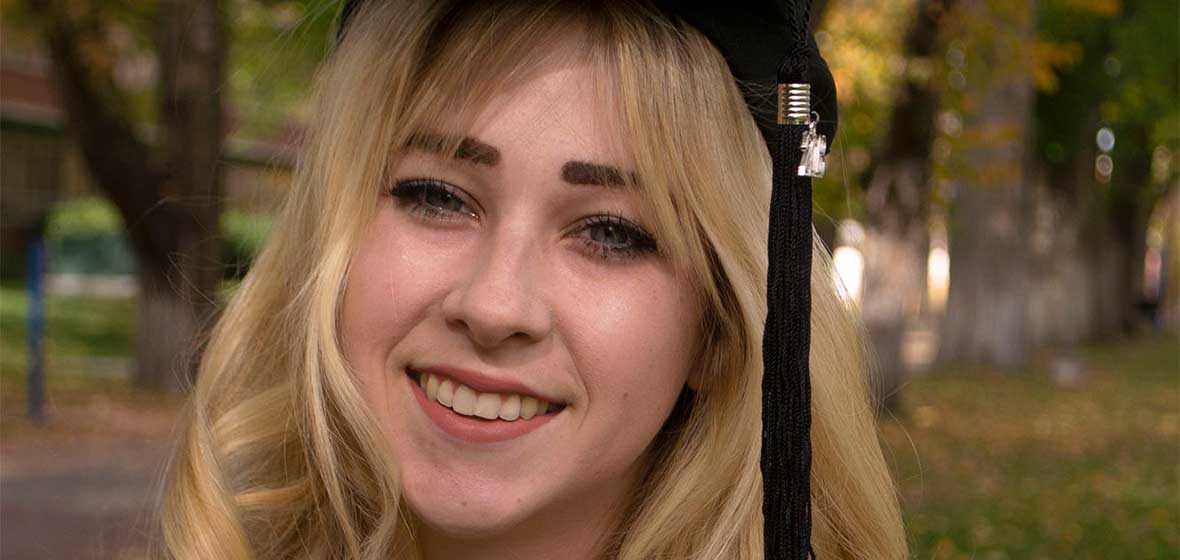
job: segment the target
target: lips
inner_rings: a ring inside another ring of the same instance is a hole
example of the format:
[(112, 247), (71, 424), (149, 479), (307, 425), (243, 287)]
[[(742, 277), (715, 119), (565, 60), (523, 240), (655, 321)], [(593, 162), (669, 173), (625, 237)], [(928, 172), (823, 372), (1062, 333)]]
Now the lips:
[(492, 420), (515, 421), (519, 419), (528, 420), (539, 414), (546, 414), (552, 405), (555, 409), (560, 405), (554, 405), (531, 396), (514, 393), (506, 394), (490, 392), (478, 392), (466, 385), (428, 373), (418, 373), (418, 386), (425, 391), (427, 398), (451, 409), (458, 414)]
[(477, 371), (442, 365), (431, 365), (413, 364), (407, 367), (407, 372), (416, 377), (421, 374), (427, 374), (450, 380), (457, 386), (461, 384), (479, 393), (518, 394), (524, 397), (531, 397), (543, 402), (558, 403), (562, 400), (554, 396), (544, 394), (519, 382), (509, 379), (492, 377)]
[[(406, 377), (417, 400), (426, 414), (442, 431), (459, 440), (475, 443), (488, 443), (513, 439), (533, 431), (552, 420), (566, 407), (562, 404), (549, 402), (516, 382), (493, 379), (467, 371), (450, 368), (429, 367), (420, 369), (406, 368)], [(444, 371), (456, 377), (439, 373)]]

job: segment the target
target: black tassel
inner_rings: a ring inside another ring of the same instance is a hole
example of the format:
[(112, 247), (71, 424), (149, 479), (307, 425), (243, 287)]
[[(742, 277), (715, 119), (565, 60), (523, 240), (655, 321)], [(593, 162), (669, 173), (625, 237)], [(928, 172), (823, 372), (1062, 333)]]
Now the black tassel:
[[(811, 177), (799, 176), (797, 170), (802, 156), (801, 145), (808, 128), (807, 124), (780, 124), (773, 157), (774, 161), (768, 244), (767, 315), (763, 341), (762, 417), (763, 421), (761, 463), (764, 493), (763, 503), (765, 560), (805, 560), (811, 555), (810, 466), (811, 462), (809, 353), (811, 308), (810, 281), (812, 251), (811, 218)], [(780, 83), (801, 83), (805, 74), (804, 57), (790, 56), (791, 66), (780, 72)]]

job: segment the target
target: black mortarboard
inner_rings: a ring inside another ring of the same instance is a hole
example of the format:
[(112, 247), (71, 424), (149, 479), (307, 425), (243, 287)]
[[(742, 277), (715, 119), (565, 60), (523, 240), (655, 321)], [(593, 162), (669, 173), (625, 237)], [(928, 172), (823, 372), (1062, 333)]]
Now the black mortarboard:
[[(767, 315), (763, 339), (762, 426), (761, 468), (763, 477), (764, 548), (766, 560), (805, 559), (814, 555), (811, 549), (810, 474), (811, 461), (809, 352), (810, 344), (812, 230), (811, 177), (822, 177), (828, 140), (836, 136), (837, 106), (834, 81), (808, 27), (811, 0), (774, 0), (725, 2), (660, 0), (655, 3), (669, 16), (681, 19), (704, 34), (722, 53), (741, 88), (773, 158), (773, 180), (768, 239)], [(341, 38), (351, 16), (363, 0), (344, 0), (337, 39)]]

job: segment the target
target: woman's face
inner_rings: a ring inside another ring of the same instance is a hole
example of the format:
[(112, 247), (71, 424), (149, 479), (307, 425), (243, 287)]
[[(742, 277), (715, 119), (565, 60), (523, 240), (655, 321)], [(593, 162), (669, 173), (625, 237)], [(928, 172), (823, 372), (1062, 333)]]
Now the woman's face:
[(490, 536), (517, 527), (540, 527), (564, 518), (603, 514), (631, 493), (644, 465), (642, 458), (693, 372), (701, 309), (688, 286), (677, 280), (669, 263), (657, 253), (653, 228), (640, 220), (640, 200), (620, 180), (633, 169), (589, 85), (592, 79), (585, 65), (547, 65), (516, 89), (495, 99), (470, 129), (457, 131), (466, 140), (455, 155), (439, 153), (438, 136), (456, 131), (425, 130), (397, 162), (351, 264), (341, 315), (342, 347), (392, 445), (404, 494), (415, 513), (431, 528), (456, 537)]

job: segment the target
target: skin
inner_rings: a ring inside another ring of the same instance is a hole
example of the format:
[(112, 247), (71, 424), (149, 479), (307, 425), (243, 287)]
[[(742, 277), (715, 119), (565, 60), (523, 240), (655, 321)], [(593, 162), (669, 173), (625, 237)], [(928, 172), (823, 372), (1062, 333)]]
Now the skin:
[[(621, 229), (587, 225), (586, 218), (611, 214), (654, 234), (641, 220), (639, 196), (619, 187), (571, 184), (570, 161), (609, 165), (626, 174), (632, 167), (614, 130), (600, 117), (606, 105), (588, 94), (589, 69), (574, 56), (553, 56), (513, 90), (496, 98), (473, 124), (459, 133), (497, 150), (497, 158), (452, 158), (424, 149), (411, 149), (396, 160), (389, 186), (408, 179), (428, 177), (454, 186), (453, 195), (381, 196), (373, 221), (367, 226), (351, 264), (340, 319), (344, 352), (387, 436), (399, 466), (403, 495), (421, 523), (422, 546), (427, 558), (591, 557), (605, 534), (618, 523), (620, 510), (634, 491), (646, 466), (645, 453), (693, 373), (701, 307), (658, 251), (639, 251), (624, 257), (602, 250), (635, 245)], [(479, 371), (496, 378), (516, 380), (537, 391), (558, 397), (567, 406), (553, 420), (530, 433), (506, 442), (476, 444), (459, 441), (438, 430), (415, 399), (405, 367), (422, 363), (440, 363)], [(577, 45), (565, 44), (554, 51), (572, 53)]]

